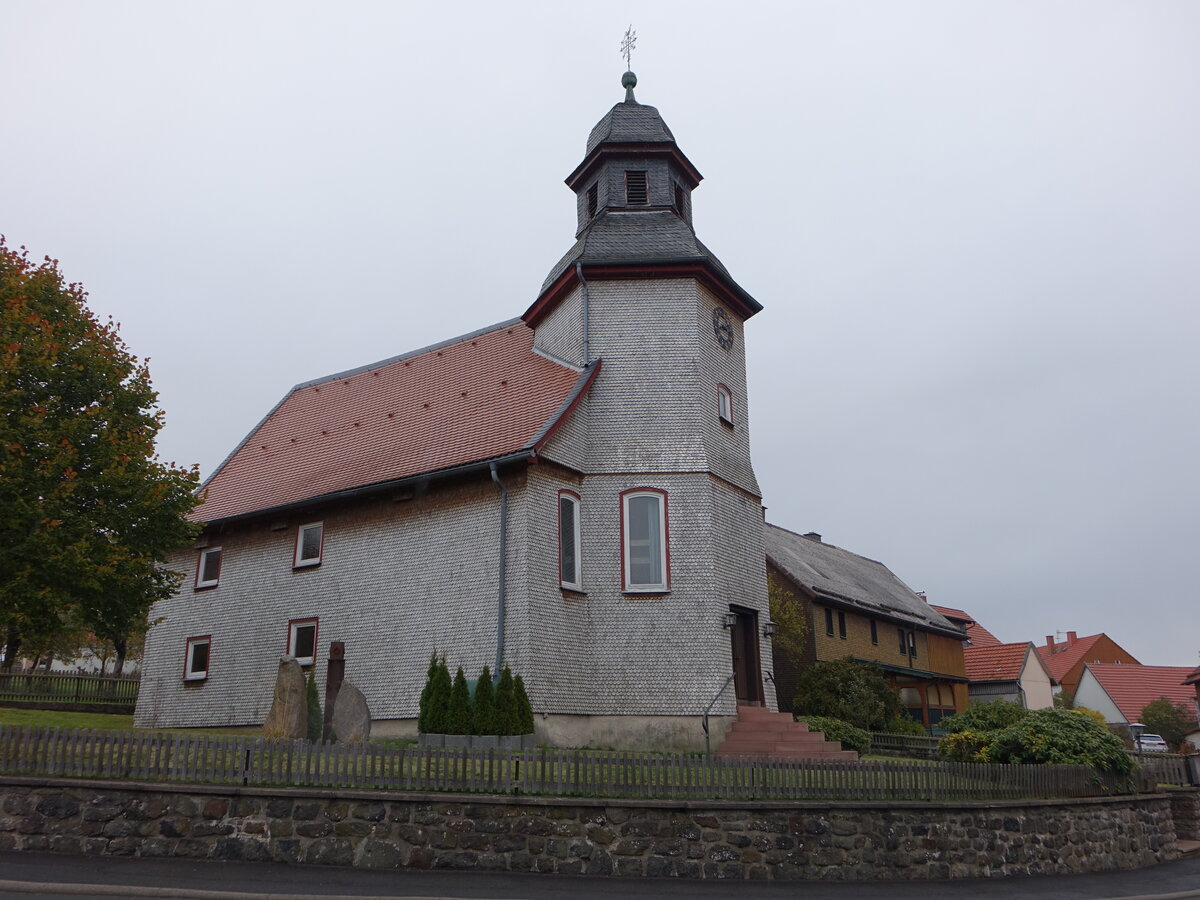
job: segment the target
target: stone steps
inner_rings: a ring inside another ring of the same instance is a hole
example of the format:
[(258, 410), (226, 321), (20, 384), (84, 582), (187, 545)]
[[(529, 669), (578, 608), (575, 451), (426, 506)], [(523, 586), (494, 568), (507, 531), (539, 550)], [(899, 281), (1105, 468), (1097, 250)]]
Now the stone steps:
[(835, 760), (858, 760), (857, 752), (844, 750), (839, 743), (826, 740), (823, 733), (811, 731), (806, 723), (795, 722), (790, 713), (777, 713), (762, 707), (739, 706), (737, 720), (727, 732), (724, 740), (715, 752), (718, 757), (756, 757), (801, 758)]

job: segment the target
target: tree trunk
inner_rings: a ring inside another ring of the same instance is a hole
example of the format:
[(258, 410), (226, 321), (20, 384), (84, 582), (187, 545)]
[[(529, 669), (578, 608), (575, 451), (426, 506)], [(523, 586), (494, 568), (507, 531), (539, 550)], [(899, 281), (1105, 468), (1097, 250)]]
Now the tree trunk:
[(115, 677), (120, 677), (123, 672), (123, 668), (127, 652), (127, 638), (123, 636), (119, 638), (114, 638), (112, 642), (116, 652), (115, 658), (114, 671), (113, 673)]
[(0, 666), (0, 671), (11, 672), (18, 656), (21, 644), (20, 636), (16, 626), (10, 624), (6, 627), (5, 644), (5, 653), (3, 662)]

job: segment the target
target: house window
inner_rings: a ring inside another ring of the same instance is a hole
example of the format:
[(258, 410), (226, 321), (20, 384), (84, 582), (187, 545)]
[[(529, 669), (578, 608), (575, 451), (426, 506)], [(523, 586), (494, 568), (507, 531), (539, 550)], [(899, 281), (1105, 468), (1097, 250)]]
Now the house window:
[(288, 627), (288, 654), (294, 657), (301, 666), (309, 666), (313, 664), (316, 654), (318, 618), (313, 618), (290, 620)]
[(874, 646), (879, 644), (878, 636), (877, 623), (873, 618), (870, 622), (870, 630), (871, 642)]
[(625, 173), (626, 179), (626, 205), (648, 205), (648, 173), (644, 171), (628, 171)]
[(568, 491), (559, 491), (559, 520), (558, 527), (559, 547), (560, 583), (563, 587), (581, 591), (580, 497)]
[(216, 547), (201, 550), (198, 559), (195, 585), (196, 589), (218, 586), (222, 557), (222, 547)]
[(825, 623), (825, 629), (828, 636), (834, 636), (833, 611), (829, 608), (824, 609)]
[(844, 611), (838, 611), (838, 629), (840, 638), (844, 640), (847, 638), (847, 633), (846, 616)]
[(598, 208), (598, 185), (594, 184), (586, 191), (587, 214), (589, 219), (595, 216)]
[(638, 489), (622, 493), (622, 515), (624, 590), (629, 591), (665, 591), (669, 589), (668, 559), (667, 496), (665, 492), (651, 489)]
[(908, 655), (915, 658), (917, 655), (917, 650), (915, 632), (910, 630), (908, 633)]
[(323, 523), (318, 522), (303, 525), (298, 528), (294, 553), (294, 567), (296, 568), (320, 565), (323, 551)]
[(185, 658), (184, 681), (198, 681), (205, 680), (208, 676), (211, 642), (211, 635), (187, 638)]
[(901, 655), (907, 655), (907, 636), (904, 628), (898, 628), (899, 646), (899, 651)]
[(732, 402), (732, 394), (729, 388), (722, 384), (718, 384), (717, 388), (718, 408), (719, 417), (723, 423), (733, 425)]

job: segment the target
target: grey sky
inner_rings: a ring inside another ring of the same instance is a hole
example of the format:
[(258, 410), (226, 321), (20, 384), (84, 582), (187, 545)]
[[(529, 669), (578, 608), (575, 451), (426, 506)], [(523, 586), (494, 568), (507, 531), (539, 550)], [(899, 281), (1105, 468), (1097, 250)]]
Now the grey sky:
[(380, 359), (520, 314), (574, 236), (574, 203), (562, 180), (581, 159), (589, 128), (621, 97), (619, 39), (630, 21), (637, 29), (638, 100), (656, 105), (706, 179), (694, 197), (697, 233), (766, 309), (748, 325), (754, 458), (771, 520), (882, 561), (936, 603), (968, 609), (1003, 640), (1038, 640), (1055, 631), (1106, 632), (1146, 664), (1195, 665), (1200, 644), (1195, 583), (1200, 502), (1197, 338), (1200, 334), (1200, 5), (1193, 2), (656, 3), (546, 4), (0, 2), (1, 159), (0, 229), (11, 242), (57, 258), (150, 366), (169, 420), (159, 442), (162, 456), (211, 470), (293, 383)]

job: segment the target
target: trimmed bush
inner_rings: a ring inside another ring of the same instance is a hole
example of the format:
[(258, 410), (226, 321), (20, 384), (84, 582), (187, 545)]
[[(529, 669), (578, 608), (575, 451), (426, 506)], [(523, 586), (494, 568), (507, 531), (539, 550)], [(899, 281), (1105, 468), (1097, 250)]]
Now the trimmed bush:
[(315, 676), (314, 668), (310, 666), (306, 682), (306, 704), (307, 712), (306, 735), (308, 740), (315, 743), (321, 741), (323, 730), (323, 718)]
[(434, 733), (430, 727), (431, 699), (434, 688), (434, 682), (438, 666), (438, 660), (436, 650), (434, 650), (431, 655), (427, 673), (426, 681), (419, 700), (418, 733)]
[(1124, 774), (1132, 770), (1132, 761), (1126, 752), (1122, 741), (1088, 715), (1072, 710), (1049, 708), (1031, 711), (1019, 721), (994, 733), (986, 753), (988, 761), (1000, 763), (1086, 764), (1103, 771)]
[(472, 728), (472, 733), (478, 735), (496, 735), (496, 714), (494, 688), (489, 668), (485, 665), (481, 671), (476, 687)]
[(498, 729), (497, 734), (504, 736), (520, 734), (520, 724), (517, 700), (513, 676), (509, 667), (505, 665), (502, 670), (496, 693), (496, 716)]
[(1018, 703), (1002, 700), (997, 700), (989, 702), (971, 705), (965, 711), (942, 719), (938, 726), (949, 733), (970, 732), (988, 732), (1007, 727), (1019, 721), (1027, 715), (1028, 711)]
[(870, 735), (866, 730), (836, 718), (816, 716), (797, 716), (796, 721), (807, 723), (811, 731), (818, 731), (823, 733), (826, 739), (839, 742), (844, 749), (856, 751), (861, 754), (868, 752), (870, 745)]
[(447, 728), (445, 733), (456, 735), (466, 735), (471, 733), (471, 713), (470, 694), (463, 670), (460, 665), (457, 670), (453, 680), (448, 707)]
[(519, 719), (519, 734), (532, 734), (535, 730), (534, 717), (522, 677), (518, 673), (514, 680), (517, 700)]
[(899, 715), (901, 707), (898, 693), (893, 689), (879, 666), (854, 660), (848, 656), (843, 659), (816, 663), (801, 674), (797, 683), (798, 689), (793, 705), (794, 711), (801, 716), (819, 716), (839, 719), (867, 731), (882, 730), (887, 722)]
[(449, 714), (450, 696), (452, 689), (452, 682), (444, 656), (438, 662), (431, 682), (432, 686), (429, 701), (429, 727), (430, 733), (436, 733), (445, 734), (449, 724)]

